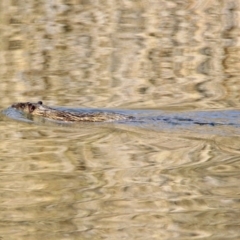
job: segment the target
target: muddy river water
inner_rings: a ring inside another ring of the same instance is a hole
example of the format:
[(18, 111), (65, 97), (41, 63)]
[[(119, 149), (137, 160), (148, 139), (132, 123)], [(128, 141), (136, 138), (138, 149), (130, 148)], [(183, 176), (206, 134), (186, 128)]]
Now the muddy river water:
[[(239, 4), (232, 0), (221, 1), (159, 0), (118, 0), (96, 1), (77, 0), (49, 1), (12, 1), (2, 0), (0, 10), (0, 97), (0, 240), (22, 239), (26, 240), (45, 239), (53, 240), (88, 239), (161, 239), (165, 240), (226, 239), (240, 239), (239, 225), (240, 201), (240, 69), (240, 29)], [(40, 118), (32, 118), (8, 107), (17, 102), (36, 102), (41, 100), (47, 105), (75, 111), (111, 111), (134, 116), (136, 120), (123, 122), (62, 124)]]

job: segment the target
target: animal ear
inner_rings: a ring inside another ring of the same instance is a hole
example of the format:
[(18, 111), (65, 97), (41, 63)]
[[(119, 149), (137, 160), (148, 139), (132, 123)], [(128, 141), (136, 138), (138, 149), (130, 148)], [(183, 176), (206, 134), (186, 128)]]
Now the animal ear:
[(42, 101), (38, 101), (38, 104), (42, 105), (44, 103)]
[(29, 105), (29, 112), (32, 113), (36, 108), (34, 105)]

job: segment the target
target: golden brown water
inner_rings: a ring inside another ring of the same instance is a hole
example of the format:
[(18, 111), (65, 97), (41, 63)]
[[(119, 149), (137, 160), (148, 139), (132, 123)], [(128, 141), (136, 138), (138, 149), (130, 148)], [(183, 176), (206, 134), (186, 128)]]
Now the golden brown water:
[[(176, 126), (172, 132), (163, 128), (151, 128), (128, 124), (80, 124), (76, 126), (60, 126), (52, 124), (33, 124), (12, 119), (1, 115), (0, 165), (0, 239), (65, 239), (190, 239), (239, 239), (239, 209), (240, 137), (238, 128), (223, 126), (216, 131), (208, 126), (199, 126), (188, 128)], [(1, 110), (15, 102), (43, 100), (47, 105), (104, 108), (152, 110), (189, 111), (239, 109), (240, 76), (239, 41), (239, 3), (231, 0), (222, 1), (130, 0), (86, 1), (12, 1), (2, 0), (0, 8), (0, 68)]]

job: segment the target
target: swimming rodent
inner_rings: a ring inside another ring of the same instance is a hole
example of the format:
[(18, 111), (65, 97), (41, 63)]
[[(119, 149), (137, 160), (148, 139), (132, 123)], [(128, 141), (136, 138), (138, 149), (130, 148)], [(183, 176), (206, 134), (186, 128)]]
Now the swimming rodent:
[(16, 109), (35, 116), (39, 116), (53, 120), (67, 122), (109, 122), (127, 120), (134, 119), (134, 117), (117, 113), (111, 112), (96, 112), (82, 113), (60, 110), (44, 105), (42, 101), (39, 101), (36, 103), (27, 102), (23, 103), (18, 103), (11, 105), (13, 106), (11, 107)]

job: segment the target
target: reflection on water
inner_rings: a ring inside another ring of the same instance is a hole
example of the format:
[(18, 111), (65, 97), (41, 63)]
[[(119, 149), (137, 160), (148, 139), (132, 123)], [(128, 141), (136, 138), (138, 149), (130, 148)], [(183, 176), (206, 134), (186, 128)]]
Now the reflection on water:
[(162, 239), (176, 238), (181, 239), (207, 238), (214, 234), (227, 237), (230, 230), (234, 236), (238, 231), (238, 197), (239, 149), (240, 139), (235, 134), (229, 137), (225, 136), (190, 133), (188, 127), (184, 132), (184, 127), (171, 133), (158, 130), (158, 132), (142, 128), (137, 128), (127, 124), (81, 124), (77, 127), (48, 126), (31, 124), (12, 120), (6, 120), (2, 122), (2, 142), (0, 146), (1, 156), (0, 162), (1, 170), (0, 178), (1, 208), (0, 214), (4, 220), (0, 228), (0, 236), (8, 238), (8, 233), (15, 229), (14, 237), (26, 239), (44, 238), (53, 239), (63, 239), (114, 238), (158, 239), (160, 235)]
[[(48, 105), (72, 107), (81, 107), (139, 109), (149, 118), (150, 111), (171, 110), (171, 119), (179, 120), (183, 111), (185, 122), (175, 126), (164, 124), (159, 127), (158, 122), (164, 123), (163, 118), (152, 118), (148, 125), (136, 124), (80, 124), (76, 126), (65, 126), (18, 121), (1, 115), (0, 172), (0, 239), (172, 239), (239, 239), (239, 148), (240, 140), (237, 126), (199, 126), (188, 124), (188, 118), (210, 122), (214, 120), (238, 121), (239, 112), (228, 109), (239, 109), (239, 6), (235, 0), (220, 1), (152, 0), (72, 1), (12, 1), (2, 0), (0, 11), (0, 68), (1, 110), (15, 102), (44, 100)], [(223, 117), (215, 116), (211, 109), (218, 109)], [(204, 116), (200, 110), (208, 110), (208, 114)]]
[(43, 2), (36, 5), (34, 1), (15, 1), (9, 2), (4, 0), (1, 10), (1, 45), (0, 72), (2, 81), (1, 88), (6, 95), (2, 103), (4, 107), (16, 101), (30, 99), (35, 101), (43, 99), (54, 105), (90, 106), (107, 107), (118, 106), (144, 108), (182, 107), (189, 108), (215, 108), (238, 107), (239, 99), (237, 92), (239, 92), (238, 79), (239, 46), (238, 39), (239, 32), (237, 15), (238, 7), (235, 1), (227, 0), (220, 4), (219, 1), (203, 1), (195, 4), (191, 1), (108, 1), (104, 3), (96, 1)]

